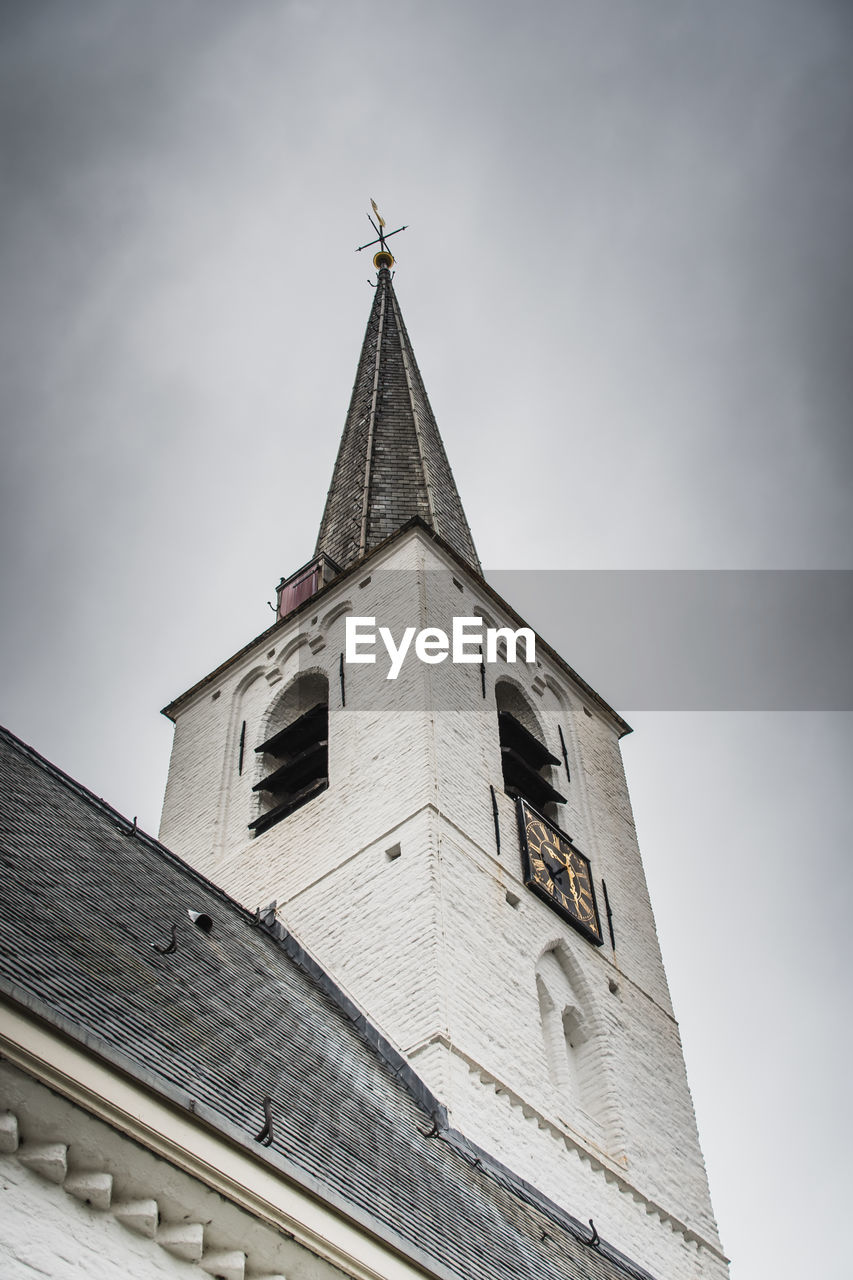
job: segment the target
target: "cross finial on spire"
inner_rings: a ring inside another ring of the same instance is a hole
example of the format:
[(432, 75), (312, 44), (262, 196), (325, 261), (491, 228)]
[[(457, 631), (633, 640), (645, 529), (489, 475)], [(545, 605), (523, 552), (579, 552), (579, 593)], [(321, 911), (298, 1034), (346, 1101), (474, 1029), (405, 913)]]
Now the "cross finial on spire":
[(356, 252), (359, 252), (378, 243), (381, 247), (374, 256), (373, 261), (377, 271), (383, 268), (391, 268), (394, 264), (394, 257), (388, 249), (386, 243), (387, 239), (401, 231), (407, 229), (407, 225), (402, 226), (394, 231), (386, 234), (385, 230), (386, 222), (379, 212), (376, 202), (371, 198), (371, 205), (377, 221), (368, 213), (368, 219), (376, 232), (378, 238), (361, 246), (357, 247)]

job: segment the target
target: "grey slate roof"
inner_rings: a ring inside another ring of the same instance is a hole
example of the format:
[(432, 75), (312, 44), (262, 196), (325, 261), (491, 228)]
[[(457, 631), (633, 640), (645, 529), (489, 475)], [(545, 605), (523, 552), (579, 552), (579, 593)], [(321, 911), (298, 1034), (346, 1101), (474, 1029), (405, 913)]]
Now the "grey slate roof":
[(480, 573), (480, 565), (458, 493), (393, 288), (390, 270), (385, 266), (378, 271), (377, 284), (341, 442), (317, 542), (316, 555), (324, 551), (344, 570), (417, 515), (449, 544), (464, 561)]
[[(13, 737), (0, 729), (0, 989), (5, 999), (28, 1008), (160, 1093), (250, 1146), (256, 1154), (433, 1269), (436, 1275), (461, 1280), (648, 1280), (647, 1274), (605, 1244), (589, 1245), (589, 1230), (448, 1128), (446, 1113), (412, 1070), (279, 924), (264, 924), (122, 817)], [(270, 1148), (252, 1145), (263, 1122), (261, 1099), (272, 1097), (275, 1138)], [(214, 924), (208, 936), (189, 923), (188, 909), (208, 913)], [(167, 944), (174, 923), (177, 948), (162, 955), (151, 944)]]

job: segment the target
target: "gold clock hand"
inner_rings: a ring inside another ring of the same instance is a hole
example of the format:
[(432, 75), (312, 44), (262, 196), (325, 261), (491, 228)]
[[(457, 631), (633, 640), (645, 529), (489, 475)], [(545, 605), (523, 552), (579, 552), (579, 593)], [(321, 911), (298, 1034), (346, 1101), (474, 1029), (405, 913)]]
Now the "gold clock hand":
[(580, 901), (580, 894), (577, 882), (577, 875), (573, 863), (567, 859), (566, 867), (569, 877), (569, 887), (577, 912), (581, 914)]

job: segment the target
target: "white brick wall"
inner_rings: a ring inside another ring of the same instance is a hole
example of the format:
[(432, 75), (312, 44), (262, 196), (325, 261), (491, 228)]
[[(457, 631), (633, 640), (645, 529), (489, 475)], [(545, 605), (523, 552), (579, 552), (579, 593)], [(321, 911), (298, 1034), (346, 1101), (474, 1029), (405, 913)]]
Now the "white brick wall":
[(175, 1258), (151, 1242), (128, 1231), (114, 1218), (80, 1204), (66, 1194), (62, 1188), (46, 1182), (17, 1162), (6, 1159), (0, 1169), (0, 1185), (3, 1195), (3, 1212), (0, 1218), (0, 1252), (3, 1280), (79, 1280), (84, 1276), (96, 1276), (103, 1280), (175, 1280), (198, 1275), (198, 1269)]
[[(282, 919), (412, 1060), (464, 1132), (583, 1219), (593, 1215), (601, 1235), (669, 1280), (725, 1276), (681, 1053), (637, 843), (614, 721), (542, 651), (536, 667), (487, 668), (487, 698), (483, 699), (479, 666), (423, 665), (411, 656), (396, 682), (386, 681), (387, 662), (346, 668), (346, 708), (341, 706), (337, 667), (344, 644), (344, 605), (355, 615), (372, 615), (398, 635), (405, 626), (450, 625), (451, 616), (484, 612), (502, 626), (511, 622), (416, 529), (297, 618), (268, 637), (180, 708), (161, 833), (163, 841), (251, 908), (277, 898)], [(494, 687), (498, 675), (509, 675), (523, 689), (554, 755), (561, 757), (558, 724), (563, 729), (572, 773), (555, 769), (554, 781), (567, 799), (558, 821), (591, 860), (606, 944), (595, 949), (522, 885), (515, 805), (503, 792)], [(324, 670), (330, 683), (330, 789), (258, 838), (250, 840), (247, 825), (257, 811), (250, 787), (260, 777), (255, 753), (273, 700), (299, 672)], [(548, 1069), (535, 978), (536, 962), (558, 944), (583, 989), (601, 1081), (595, 1123), (556, 1089)], [(614, 920), (616, 950), (609, 944), (601, 890), (606, 879)], [(247, 724), (244, 776), (236, 774), (237, 741), (243, 719)], [(496, 788), (502, 849), (496, 853), (490, 784)], [(399, 842), (402, 856), (389, 862), (385, 851)]]

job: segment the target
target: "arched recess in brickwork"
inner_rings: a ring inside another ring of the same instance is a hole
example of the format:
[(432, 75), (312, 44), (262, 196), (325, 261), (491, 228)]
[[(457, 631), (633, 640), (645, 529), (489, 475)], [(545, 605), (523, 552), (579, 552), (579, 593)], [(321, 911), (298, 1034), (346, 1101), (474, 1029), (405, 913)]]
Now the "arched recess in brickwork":
[(504, 785), (507, 794), (524, 799), (540, 813), (558, 823), (564, 798), (555, 785), (556, 771), (561, 761), (549, 750), (543, 728), (530, 702), (517, 681), (503, 675), (495, 684), (495, 698)]
[(329, 682), (324, 670), (316, 668), (300, 672), (273, 700), (263, 721), (262, 742), (255, 748), (257, 780), (252, 789), (256, 797), (255, 815), (249, 825), (253, 835), (259, 835), (297, 809), (313, 800), (328, 787)]
[(495, 683), (495, 698), (498, 710), (510, 712), (531, 734), (541, 739), (543, 735), (542, 727), (530, 701), (517, 681), (507, 676), (501, 676)]
[(475, 601), (472, 610), (472, 615), (481, 619), (486, 627), (494, 628), (498, 625), (495, 620), (487, 610), (479, 603)]
[(546, 674), (544, 681), (548, 693), (550, 709), (559, 727), (558, 734), (562, 731), (561, 751), (556, 754), (562, 755), (562, 748), (565, 747), (564, 776), (567, 761), (569, 777), (577, 771), (579, 760), (579, 752), (577, 740), (576, 711), (565, 687), (550, 675)]
[(303, 649), (308, 649), (309, 645), (309, 640), (308, 635), (304, 632), (298, 633), (283, 645), (278, 656), (278, 669), (284, 668), (289, 661)]
[(342, 617), (353, 612), (353, 606), (351, 600), (346, 600), (339, 602), (322, 616), (320, 620), (320, 628), (324, 633), (328, 633), (333, 624)]
[(241, 817), (241, 804), (236, 802), (241, 786), (245, 786), (248, 757), (248, 742), (252, 733), (251, 716), (247, 709), (249, 691), (264, 675), (267, 669), (262, 665), (257, 665), (244, 674), (235, 687), (232, 695), (223, 758), (214, 850), (215, 859), (210, 872), (215, 870), (231, 841), (231, 822), (240, 827), (236, 834), (238, 840), (245, 838), (245, 817)]
[(563, 940), (552, 943), (543, 951), (535, 967), (535, 978), (545, 1053), (558, 1114), (570, 1124), (610, 1150), (619, 1142), (618, 1114), (612, 1091), (606, 1028), (593, 998), (589, 983)]

